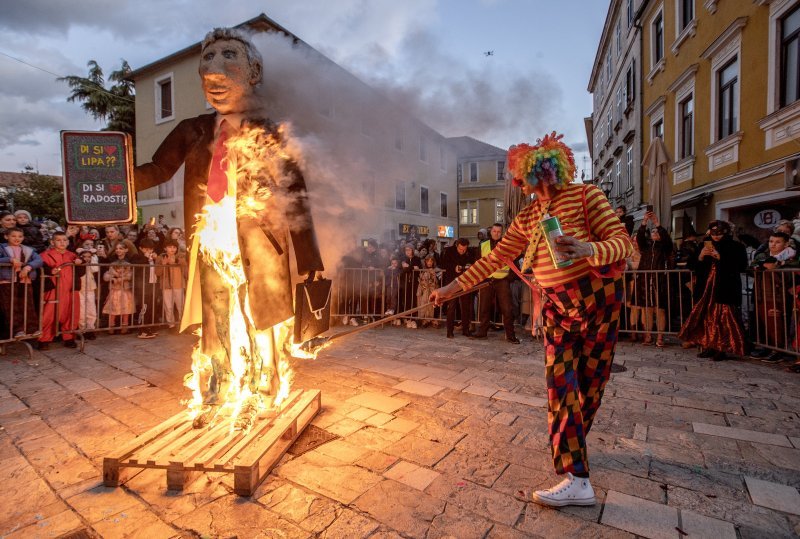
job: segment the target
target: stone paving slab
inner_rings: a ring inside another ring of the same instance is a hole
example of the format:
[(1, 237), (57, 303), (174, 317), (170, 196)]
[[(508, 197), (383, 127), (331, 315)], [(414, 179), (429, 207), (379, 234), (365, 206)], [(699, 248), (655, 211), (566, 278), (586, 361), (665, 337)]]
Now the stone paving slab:
[(601, 523), (610, 526), (652, 539), (675, 539), (679, 525), (678, 512), (675, 508), (614, 491), (607, 492)]
[(796, 488), (776, 483), (765, 481), (750, 477), (745, 477), (746, 484), (751, 497), (754, 504), (776, 510), (796, 515), (800, 515), (800, 494)]
[(598, 504), (590, 508), (547, 509), (530, 502), (530, 491), (556, 483), (548, 441), (541, 343), (527, 339), (518, 347), (443, 338), (443, 331), (387, 328), (354, 336), (324, 350), (316, 361), (294, 361), (296, 386), (322, 389), (323, 409), (312, 423), (341, 437), (298, 457), (286, 454), (250, 500), (233, 495), (230, 475), (206, 473), (179, 494), (164, 490), (164, 471), (152, 470), (136, 474), (122, 489), (103, 488), (100, 475), (103, 455), (180, 410), (194, 336), (170, 336), (142, 342), (133, 336), (101, 336), (81, 354), (57, 347), (33, 357), (0, 356), (0, 478), (10, 489), (0, 507), (0, 535), (31, 537), (88, 529), (88, 535), (114, 537), (259, 536), (348, 538), (453, 537), (650, 537), (663, 527), (636, 528), (636, 506), (673, 516), (671, 537), (786, 537), (799, 535), (800, 515), (753, 503), (750, 478), (788, 488), (800, 488), (800, 379), (756, 361), (702, 362), (677, 346), (660, 350), (623, 343), (618, 348), (617, 361), (629, 370), (612, 376), (588, 442)]
[(693, 423), (694, 432), (701, 434), (730, 438), (740, 440), (781, 446), (786, 447), (793, 447), (787, 436), (743, 429), (698, 423)]

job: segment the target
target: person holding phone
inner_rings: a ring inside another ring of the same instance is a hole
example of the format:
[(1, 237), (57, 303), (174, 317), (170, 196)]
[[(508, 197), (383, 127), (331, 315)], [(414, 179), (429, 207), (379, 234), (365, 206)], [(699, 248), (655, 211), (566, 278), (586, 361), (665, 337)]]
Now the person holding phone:
[(673, 244), (669, 234), (665, 228), (661, 226), (652, 205), (648, 205), (641, 225), (637, 233), (636, 240), (640, 253), (640, 260), (638, 269), (641, 273), (636, 280), (634, 295), (634, 304), (643, 310), (644, 337), (643, 345), (652, 345), (654, 341), (651, 334), (655, 314), (657, 335), (655, 341), (655, 345), (660, 348), (664, 346), (664, 340), (663, 335), (666, 330), (666, 311), (668, 307), (668, 289), (667, 274), (663, 271), (672, 269), (674, 260), (673, 251)]
[[(727, 359), (725, 349), (738, 356), (744, 355), (746, 344), (740, 310), (742, 293), (741, 274), (747, 267), (747, 255), (744, 245), (732, 239), (731, 226), (725, 221), (716, 220), (709, 224), (708, 232), (698, 257), (696, 284), (693, 291), (695, 304), (689, 316), (677, 336), (683, 341), (701, 347), (698, 357), (719, 361)], [(706, 323), (711, 319), (715, 323)]]

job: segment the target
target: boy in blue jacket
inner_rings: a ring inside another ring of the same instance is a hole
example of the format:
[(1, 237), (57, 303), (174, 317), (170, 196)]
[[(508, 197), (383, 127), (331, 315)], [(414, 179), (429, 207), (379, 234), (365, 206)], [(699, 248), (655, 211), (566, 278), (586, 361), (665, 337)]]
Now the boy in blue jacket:
[(35, 334), (38, 330), (38, 310), (33, 298), (33, 282), (36, 278), (36, 270), (42, 267), (43, 261), (33, 248), (22, 244), (24, 237), (24, 232), (18, 228), (11, 228), (6, 231), (6, 237), (7, 243), (0, 244), (0, 310), (3, 316), (0, 338), (5, 339), (12, 335), (16, 338)]

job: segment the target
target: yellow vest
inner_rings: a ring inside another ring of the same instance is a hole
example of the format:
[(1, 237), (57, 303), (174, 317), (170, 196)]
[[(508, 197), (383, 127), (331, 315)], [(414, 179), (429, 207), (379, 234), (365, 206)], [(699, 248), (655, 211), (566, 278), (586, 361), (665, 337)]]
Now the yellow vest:
[[(490, 275), (491, 278), (497, 279), (501, 279), (506, 278), (509, 274), (510, 270), (508, 266), (505, 266)], [(481, 252), (481, 257), (485, 257), (487, 255), (492, 251), (491, 246), (490, 240), (486, 240), (480, 244)]]

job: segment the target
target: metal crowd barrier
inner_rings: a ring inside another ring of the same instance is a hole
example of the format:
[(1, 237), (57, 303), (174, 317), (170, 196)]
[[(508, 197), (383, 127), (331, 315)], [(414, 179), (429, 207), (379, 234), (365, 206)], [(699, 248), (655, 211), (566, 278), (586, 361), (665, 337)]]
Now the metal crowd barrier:
[[(173, 308), (171, 324), (163, 305), (163, 292), (160, 279), (169, 266), (144, 264), (116, 265), (112, 263), (98, 264), (80, 264), (96, 285), (85, 287), (89, 282), (86, 277), (79, 277), (73, 270), (71, 282), (65, 283), (63, 273), (44, 275), (42, 269), (37, 270), (37, 280), (31, 284), (17, 282), (15, 272), (9, 271), (14, 282), (0, 282), (0, 353), (5, 353), (6, 345), (19, 342), (28, 347), (28, 354), (33, 353), (30, 341), (69, 335), (77, 339), (82, 351), (86, 334), (101, 332), (127, 332), (131, 331), (180, 324), (183, 293), (175, 303), (180, 307)], [(114, 321), (104, 308), (113, 294), (111, 302), (115, 309)], [(52, 329), (45, 328), (45, 322), (55, 320)], [(1, 264), (0, 268), (11, 268), (11, 264)], [(45, 281), (51, 281), (46, 288)], [(112, 267), (115, 273), (109, 273)]]
[(754, 270), (751, 277), (752, 281), (753, 299), (748, 311), (754, 322), (749, 325), (750, 338), (756, 346), (796, 356), (800, 354), (799, 324), (800, 299), (797, 295), (800, 291), (800, 269), (774, 269), (772, 270)]

